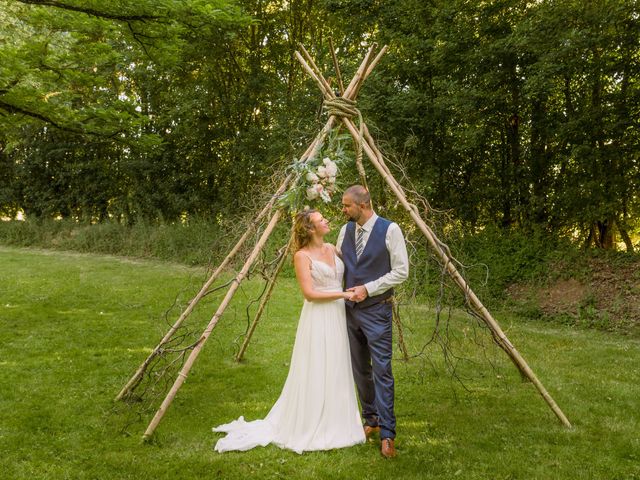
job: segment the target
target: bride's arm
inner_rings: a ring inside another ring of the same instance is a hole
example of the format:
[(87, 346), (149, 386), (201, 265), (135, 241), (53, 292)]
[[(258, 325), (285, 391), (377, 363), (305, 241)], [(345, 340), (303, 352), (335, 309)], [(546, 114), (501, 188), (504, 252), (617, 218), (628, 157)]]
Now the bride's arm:
[(342, 298), (347, 300), (351, 298), (353, 292), (322, 292), (314, 290), (313, 287), (311, 273), (310, 269), (311, 265), (311, 261), (303, 252), (299, 251), (294, 254), (294, 263), (297, 280), (304, 297), (306, 300), (311, 301), (334, 300)]

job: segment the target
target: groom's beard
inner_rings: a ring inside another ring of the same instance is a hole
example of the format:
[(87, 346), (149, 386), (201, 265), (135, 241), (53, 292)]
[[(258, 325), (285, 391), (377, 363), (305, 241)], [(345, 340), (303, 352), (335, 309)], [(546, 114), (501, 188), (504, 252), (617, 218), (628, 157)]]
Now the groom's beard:
[(346, 215), (347, 221), (348, 222), (353, 222), (357, 223), (359, 216), (359, 215), (356, 217), (352, 215)]

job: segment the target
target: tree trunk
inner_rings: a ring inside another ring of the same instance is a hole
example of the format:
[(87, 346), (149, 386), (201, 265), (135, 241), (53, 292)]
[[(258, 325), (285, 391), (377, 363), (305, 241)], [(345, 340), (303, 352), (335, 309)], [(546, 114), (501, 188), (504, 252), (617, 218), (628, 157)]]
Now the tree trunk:
[(505, 128), (501, 133), (501, 146), (500, 150), (501, 154), (501, 170), (500, 175), (502, 190), (502, 219), (501, 224), (503, 229), (508, 229), (513, 221), (511, 209), (511, 189), (509, 156), (507, 152), (508, 144), (506, 137), (508, 128), (505, 124)]
[(627, 253), (634, 253), (634, 249), (633, 244), (629, 235), (626, 229), (618, 223), (617, 224), (618, 230), (625, 244)]
[(531, 148), (530, 171), (530, 177), (533, 188), (533, 197), (529, 202), (531, 219), (538, 225), (547, 223), (549, 218), (547, 207), (546, 195), (550, 187), (548, 180), (549, 158), (547, 151), (548, 140), (547, 133), (545, 107), (545, 101), (541, 99), (533, 99), (531, 107), (532, 111), (531, 118), (530, 141)]
[(597, 248), (608, 250), (614, 250), (616, 246), (615, 239), (615, 233), (614, 229), (616, 225), (615, 219), (613, 217), (609, 217), (604, 220), (598, 220), (592, 223), (590, 230), (589, 237), (585, 243), (585, 247), (588, 248), (591, 244), (593, 242)]

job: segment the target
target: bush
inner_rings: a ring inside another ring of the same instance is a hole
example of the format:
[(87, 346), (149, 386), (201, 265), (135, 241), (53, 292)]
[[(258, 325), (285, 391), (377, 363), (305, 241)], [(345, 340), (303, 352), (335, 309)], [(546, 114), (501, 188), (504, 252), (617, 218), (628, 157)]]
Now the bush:
[(549, 262), (556, 258), (573, 259), (580, 256), (579, 248), (565, 240), (554, 237), (541, 230), (526, 232), (519, 230), (504, 231), (497, 228), (488, 228), (478, 234), (465, 236), (461, 239), (459, 248), (469, 262), (485, 264), (488, 269), (488, 283), (492, 285), (491, 290), (493, 295), (500, 295), (509, 284), (534, 281), (547, 276), (549, 272)]
[(142, 222), (129, 226), (113, 222), (105, 222), (97, 224), (83, 224), (68, 220), (49, 220), (41, 222), (29, 221), (16, 221), (0, 222), (0, 243), (15, 246), (102, 253), (116, 255), (164, 260), (193, 265), (204, 265), (222, 254), (231, 240), (216, 222), (199, 219), (183, 224), (153, 224)]

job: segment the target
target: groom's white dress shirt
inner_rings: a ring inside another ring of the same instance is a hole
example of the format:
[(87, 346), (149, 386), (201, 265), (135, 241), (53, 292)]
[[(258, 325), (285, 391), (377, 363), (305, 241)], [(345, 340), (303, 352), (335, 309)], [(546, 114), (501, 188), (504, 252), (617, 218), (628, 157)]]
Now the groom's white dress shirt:
[[(391, 271), (379, 278), (364, 285), (369, 296), (379, 295), (383, 293), (394, 286), (399, 284), (406, 280), (408, 276), (409, 264), (406, 246), (402, 232), (400, 228), (396, 223), (392, 222), (389, 226), (386, 233), (385, 242), (390, 257)], [(362, 227), (356, 224), (356, 236), (359, 229), (363, 229), (363, 251), (366, 246), (373, 227), (378, 217), (374, 212), (372, 216)], [(340, 231), (336, 244), (337, 251), (341, 256), (341, 248), (344, 238), (346, 230), (346, 223)]]

